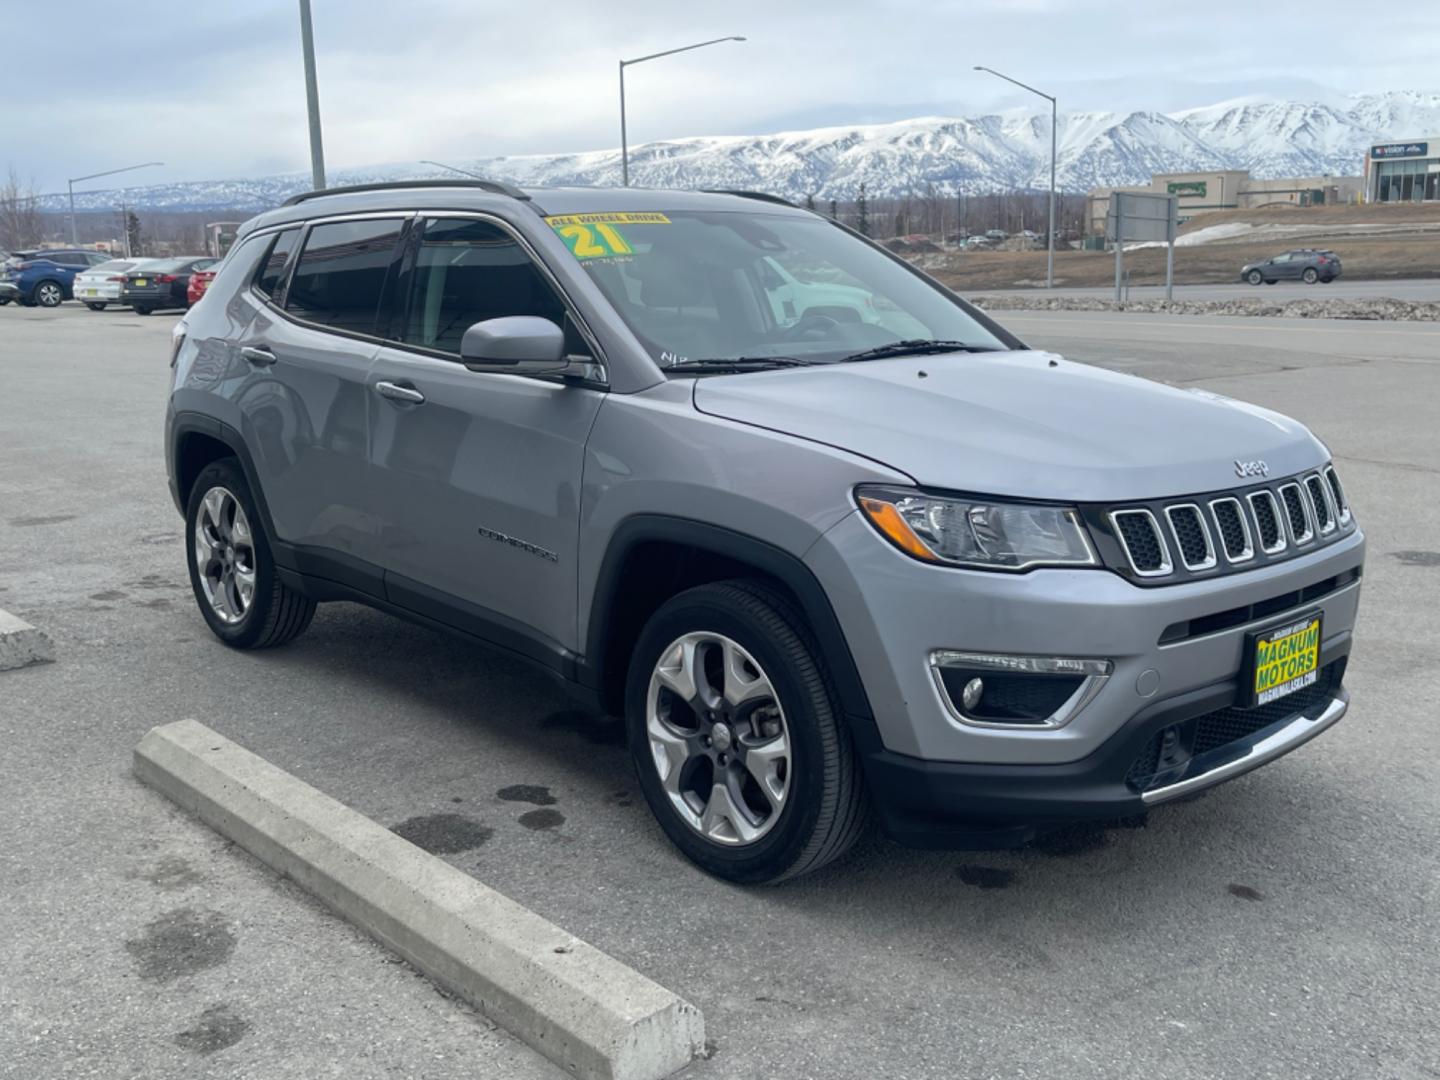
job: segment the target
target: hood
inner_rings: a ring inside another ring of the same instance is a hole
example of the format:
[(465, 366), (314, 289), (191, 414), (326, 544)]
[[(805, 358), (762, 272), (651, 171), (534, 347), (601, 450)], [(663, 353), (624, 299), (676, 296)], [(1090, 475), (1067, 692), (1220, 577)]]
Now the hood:
[(1235, 462), (1263, 460), (1274, 478), (1323, 464), (1329, 454), (1302, 424), (1269, 410), (1203, 391), (1183, 390), (1031, 350), (905, 358), (702, 378), (694, 386), (694, 406), (705, 413), (823, 443), (869, 458), (906, 474), (922, 485), (972, 493), (1070, 501), (1118, 501), (1203, 493), (1242, 485)]

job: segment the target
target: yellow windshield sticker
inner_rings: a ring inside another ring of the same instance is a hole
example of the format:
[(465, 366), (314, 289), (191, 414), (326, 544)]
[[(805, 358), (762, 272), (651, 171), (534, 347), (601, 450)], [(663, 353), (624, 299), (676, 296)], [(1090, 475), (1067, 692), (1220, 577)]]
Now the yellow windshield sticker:
[(634, 255), (634, 250), (617, 226), (635, 224), (670, 224), (669, 219), (664, 214), (647, 212), (625, 213), (605, 213), (551, 216), (544, 219), (564, 241), (571, 252), (577, 259), (584, 260)]
[(671, 224), (666, 214), (655, 212), (611, 212), (552, 216), (545, 217), (546, 223), (558, 231), (561, 227), (570, 225), (627, 224)]

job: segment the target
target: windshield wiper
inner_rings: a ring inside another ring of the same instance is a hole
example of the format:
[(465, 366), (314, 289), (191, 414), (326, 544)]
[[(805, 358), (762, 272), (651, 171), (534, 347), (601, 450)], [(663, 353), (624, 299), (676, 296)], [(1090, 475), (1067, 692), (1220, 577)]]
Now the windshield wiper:
[(768, 368), (808, 366), (814, 362), (795, 357), (783, 356), (743, 356), (730, 358), (708, 358), (680, 361), (663, 367), (662, 370), (669, 372), (685, 372), (692, 373), (756, 371)]
[(1003, 351), (993, 346), (977, 345), (955, 340), (909, 339), (894, 342), (845, 356), (838, 362), (844, 363), (907, 355), (921, 355), (956, 351), (974, 352)]

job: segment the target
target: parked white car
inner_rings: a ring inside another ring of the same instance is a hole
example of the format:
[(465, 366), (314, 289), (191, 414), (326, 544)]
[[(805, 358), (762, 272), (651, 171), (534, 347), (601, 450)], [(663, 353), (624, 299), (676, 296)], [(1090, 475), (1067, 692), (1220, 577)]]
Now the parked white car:
[(120, 303), (120, 295), (125, 272), (158, 260), (150, 259), (115, 259), (97, 265), (76, 275), (72, 288), (73, 297), (94, 311), (103, 311), (108, 304)]

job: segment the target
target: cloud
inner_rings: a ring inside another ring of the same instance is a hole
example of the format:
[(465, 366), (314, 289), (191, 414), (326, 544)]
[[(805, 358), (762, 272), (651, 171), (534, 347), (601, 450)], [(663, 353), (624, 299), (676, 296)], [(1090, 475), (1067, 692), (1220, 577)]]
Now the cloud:
[[(1440, 15), (1429, 9), (1370, 9), (1359, 19), (1350, 3), (1314, 0), (1303, 10), (1227, 0), (1200, 5), (1158, 5), (1131, 0), (845, 0), (786, 5), (760, 0), (678, 6), (670, 0), (630, 0), (606, 5), (567, 0), (507, 5), (473, 0), (313, 0), (327, 162), (337, 165), (601, 148), (618, 143), (617, 60), (730, 33), (750, 38), (637, 66), (626, 74), (632, 142), (694, 134), (752, 133), (797, 126), (940, 112), (965, 114), (1036, 103), (1023, 91), (971, 69), (981, 62), (1059, 94), (1066, 108), (1174, 109), (1254, 92), (1291, 97), (1435, 85), (1433, 58), (1440, 50)], [(110, 5), (84, 1), (70, 5), (63, 29), (40, 17), (6, 21), (7, 106), (0, 118), (0, 169), (10, 163), (46, 190), (63, 190), (65, 177), (152, 159), (167, 166), (135, 175), (137, 183), (307, 169), (309, 157), (295, 0), (187, 5), (177, 18), (115, 19)], [(64, 79), (39, 77), (60, 64)]]

